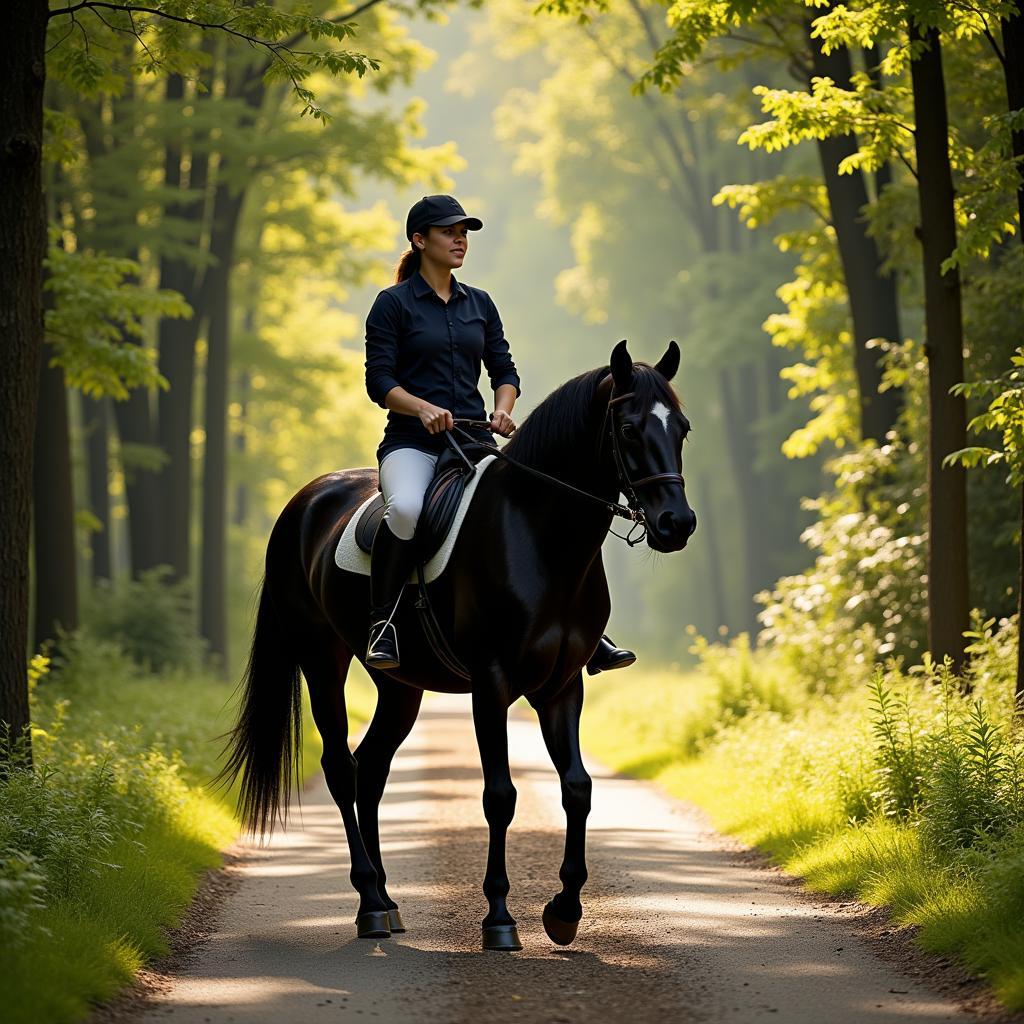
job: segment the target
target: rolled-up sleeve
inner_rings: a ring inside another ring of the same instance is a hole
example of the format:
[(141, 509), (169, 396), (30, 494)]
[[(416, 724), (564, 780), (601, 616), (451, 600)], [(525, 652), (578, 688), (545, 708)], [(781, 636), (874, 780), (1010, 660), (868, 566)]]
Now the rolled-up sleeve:
[(365, 377), (366, 389), (369, 397), (381, 407), (386, 408), (384, 398), (393, 388), (400, 386), (396, 374), (398, 351), (398, 340), (401, 323), (401, 307), (397, 300), (386, 292), (380, 292), (374, 302), (366, 319), (366, 344)]
[(486, 302), (487, 308), (483, 362), (488, 372), (492, 390), (497, 390), (501, 385), (508, 384), (515, 386), (518, 397), (521, 393), (521, 382), (511, 355), (508, 343), (504, 335), (503, 326), (494, 303), (488, 294)]

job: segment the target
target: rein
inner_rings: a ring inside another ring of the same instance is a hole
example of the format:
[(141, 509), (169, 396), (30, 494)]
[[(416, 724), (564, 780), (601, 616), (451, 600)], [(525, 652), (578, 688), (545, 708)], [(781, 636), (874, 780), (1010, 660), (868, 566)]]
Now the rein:
[[(611, 502), (569, 484), (562, 480), (516, 461), (497, 448), (493, 448), (493, 454), (519, 470), (569, 491), (581, 498), (599, 504), (612, 515), (631, 522), (631, 527), (626, 535), (619, 534), (609, 528), (609, 532), (632, 547), (644, 542), (647, 534), (647, 524), (644, 512), (635, 493), (635, 488), (654, 482), (673, 482), (684, 486), (684, 478), (679, 473), (664, 473), (654, 474), (635, 481), (631, 480), (620, 452), (613, 406), (634, 396), (635, 392), (629, 392), (610, 398), (605, 410), (605, 422), (609, 424), (609, 431), (618, 484), (621, 492), (626, 495), (627, 505)], [(490, 422), (465, 419), (455, 419), (452, 433), (457, 431), (469, 445), (490, 447), (475, 439), (462, 428), (490, 429)], [(639, 528), (641, 532), (637, 538), (633, 538), (634, 531)]]

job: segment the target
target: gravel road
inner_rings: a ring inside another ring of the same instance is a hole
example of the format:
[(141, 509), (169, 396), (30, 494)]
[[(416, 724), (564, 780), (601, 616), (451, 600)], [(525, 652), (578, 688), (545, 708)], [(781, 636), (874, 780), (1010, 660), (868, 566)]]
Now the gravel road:
[(348, 859), (339, 815), (321, 781), (303, 795), (302, 809), (268, 847), (246, 850), (241, 880), (203, 949), (139, 1020), (196, 1024), (362, 1021), (461, 1024), (468, 1022), (567, 1024), (598, 1022), (780, 1021), (797, 1024), (942, 1021), (972, 1018), (877, 956), (853, 931), (840, 909), (808, 901), (773, 872), (751, 863), (706, 827), (691, 809), (644, 784), (591, 767), (595, 783), (588, 847), (590, 873), (579, 937), (569, 950), (552, 946), (540, 923), (542, 906), (556, 890), (564, 823), (557, 783), (533, 716), (512, 717), (509, 727), (513, 774), (520, 798), (508, 842), (511, 910), (518, 920), (524, 951), (514, 954), (481, 952), (479, 924), (486, 910), (481, 888), (486, 852), (480, 773), (467, 696), (428, 698), (416, 727), (396, 760), (382, 808), (381, 831), (391, 893), (399, 902), (409, 932), (381, 942), (355, 938), (356, 898), (347, 881)]

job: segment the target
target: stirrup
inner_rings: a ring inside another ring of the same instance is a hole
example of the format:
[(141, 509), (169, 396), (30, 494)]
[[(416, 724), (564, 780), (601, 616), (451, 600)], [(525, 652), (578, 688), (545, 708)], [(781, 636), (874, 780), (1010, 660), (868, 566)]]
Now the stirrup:
[(393, 669), (399, 667), (400, 661), (396, 627), (390, 619), (382, 619), (371, 625), (365, 662), (368, 666), (384, 669)]

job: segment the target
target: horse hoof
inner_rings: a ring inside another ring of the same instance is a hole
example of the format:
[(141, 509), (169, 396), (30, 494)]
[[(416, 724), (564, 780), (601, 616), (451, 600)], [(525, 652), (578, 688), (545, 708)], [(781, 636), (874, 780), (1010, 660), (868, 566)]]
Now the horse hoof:
[(396, 908), (389, 909), (387, 913), (390, 930), (391, 933), (404, 933), (406, 930), (400, 911)]
[(389, 922), (389, 911), (369, 912), (359, 915), (356, 920), (358, 938), (385, 938), (390, 937), (391, 933)]
[(579, 922), (567, 922), (560, 919), (555, 913), (551, 901), (544, 908), (542, 920), (545, 931), (549, 938), (556, 944), (566, 946), (572, 943), (577, 934)]
[(523, 948), (519, 938), (516, 925), (503, 924), (482, 928), (482, 946), (484, 950), (501, 951), (518, 951)]

